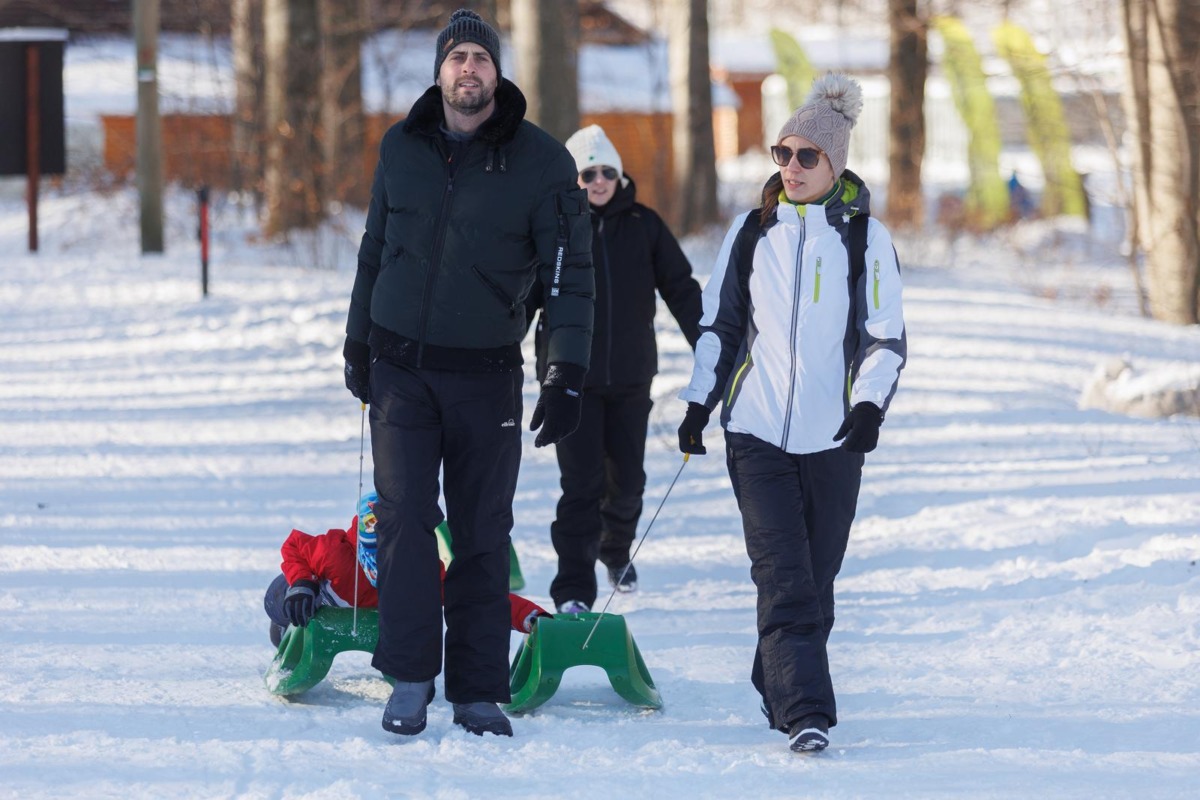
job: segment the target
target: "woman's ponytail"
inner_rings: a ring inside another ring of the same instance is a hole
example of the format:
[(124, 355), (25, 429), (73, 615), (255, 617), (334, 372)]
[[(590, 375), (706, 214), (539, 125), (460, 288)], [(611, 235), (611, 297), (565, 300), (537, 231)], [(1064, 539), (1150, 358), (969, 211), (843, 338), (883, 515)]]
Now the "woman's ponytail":
[(777, 172), (769, 178), (764, 187), (762, 193), (762, 209), (760, 220), (766, 220), (774, 213), (779, 202), (779, 196), (783, 189), (783, 181), (781, 173)]

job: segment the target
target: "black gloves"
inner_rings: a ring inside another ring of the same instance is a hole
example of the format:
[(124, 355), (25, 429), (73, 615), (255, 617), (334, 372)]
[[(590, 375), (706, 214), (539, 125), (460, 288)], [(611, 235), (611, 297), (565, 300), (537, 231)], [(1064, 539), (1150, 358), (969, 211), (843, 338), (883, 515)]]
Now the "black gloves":
[(535, 440), (536, 448), (557, 443), (575, 430), (579, 425), (582, 409), (582, 384), (586, 370), (577, 364), (553, 363), (548, 366), (547, 374), (531, 419), (530, 431), (541, 429)]
[(343, 350), (343, 354), (345, 361), (344, 373), (345, 383), (350, 392), (364, 404), (369, 403), (370, 350), (368, 345), (353, 339), (347, 336)]
[(842, 441), (842, 448), (853, 453), (869, 453), (876, 448), (883, 416), (881, 409), (871, 402), (860, 402), (854, 405), (834, 436), (834, 441)]
[(703, 442), (702, 433), (710, 419), (711, 411), (703, 405), (693, 402), (689, 402), (684, 419), (678, 430), (680, 452), (688, 454), (696, 454), (703, 455), (707, 452)]
[(319, 586), (316, 582), (309, 580), (297, 580), (286, 592), (283, 603), (285, 613), (292, 625), (299, 627), (305, 627), (315, 614), (317, 609), (317, 598), (319, 591)]

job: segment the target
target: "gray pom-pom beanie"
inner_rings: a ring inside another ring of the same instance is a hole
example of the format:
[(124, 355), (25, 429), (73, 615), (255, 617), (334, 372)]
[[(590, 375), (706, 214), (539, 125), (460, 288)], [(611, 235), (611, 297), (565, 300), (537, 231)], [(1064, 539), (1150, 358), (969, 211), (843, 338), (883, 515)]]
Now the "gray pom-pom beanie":
[(460, 44), (467, 42), (478, 44), (488, 52), (495, 64), (498, 77), (500, 73), (500, 39), (496, 31), (475, 12), (468, 9), (459, 9), (451, 15), (449, 23), (439, 34), (437, 39), (434, 72), (435, 82), (440, 72), (440, 68), (450, 50)]
[(809, 140), (826, 153), (831, 163), (835, 178), (840, 177), (846, 167), (850, 134), (863, 106), (861, 87), (856, 81), (844, 74), (827, 73), (815, 81), (809, 96), (804, 103), (783, 126), (777, 138), (777, 144), (788, 136), (797, 135)]

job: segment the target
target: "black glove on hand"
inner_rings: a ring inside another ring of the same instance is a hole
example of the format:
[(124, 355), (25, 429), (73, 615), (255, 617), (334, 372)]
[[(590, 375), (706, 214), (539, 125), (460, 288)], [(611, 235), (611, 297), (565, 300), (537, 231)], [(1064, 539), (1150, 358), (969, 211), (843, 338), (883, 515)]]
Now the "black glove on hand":
[(704, 405), (689, 401), (684, 420), (678, 430), (680, 452), (687, 454), (706, 454), (706, 449), (703, 443), (703, 431), (709, 421), (711, 413)]
[(582, 409), (582, 384), (585, 371), (583, 367), (571, 364), (550, 364), (536, 405), (531, 419), (530, 430), (535, 431), (541, 429), (535, 440), (536, 448), (557, 443), (575, 430), (579, 425)]
[(834, 441), (842, 441), (842, 448), (853, 453), (869, 453), (876, 448), (883, 416), (881, 409), (871, 402), (860, 402), (854, 405), (834, 436)]
[(317, 597), (319, 590), (319, 586), (316, 582), (309, 580), (299, 580), (288, 589), (283, 602), (285, 613), (292, 625), (299, 627), (305, 627), (315, 614), (317, 607)]
[(356, 340), (347, 337), (344, 344), (343, 353), (345, 361), (344, 373), (346, 386), (356, 398), (365, 404), (369, 402), (370, 346)]

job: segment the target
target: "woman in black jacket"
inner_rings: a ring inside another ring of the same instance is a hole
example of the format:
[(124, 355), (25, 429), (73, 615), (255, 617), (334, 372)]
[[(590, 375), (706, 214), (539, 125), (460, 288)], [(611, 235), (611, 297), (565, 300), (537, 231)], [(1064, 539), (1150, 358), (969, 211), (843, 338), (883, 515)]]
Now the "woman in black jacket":
[[(560, 563), (549, 592), (560, 613), (588, 612), (597, 598), (596, 558), (606, 565), (610, 583), (621, 592), (636, 591), (637, 577), (629, 557), (642, 507), (645, 478), (643, 462), (651, 403), (651, 382), (658, 369), (654, 325), (657, 290), (691, 346), (695, 346), (701, 314), (701, 291), (679, 244), (657, 213), (637, 202), (634, 182), (623, 174), (620, 156), (599, 125), (591, 125), (573, 134), (566, 143), (579, 171), (579, 186), (587, 190), (593, 224), (592, 250), (596, 288), (591, 360), (585, 380), (582, 417), (578, 429), (556, 445), (562, 492), (550, 534)], [(547, 368), (548, 348), (541, 318), (535, 333), (539, 380)], [(536, 286), (530, 297), (542, 297)]]

